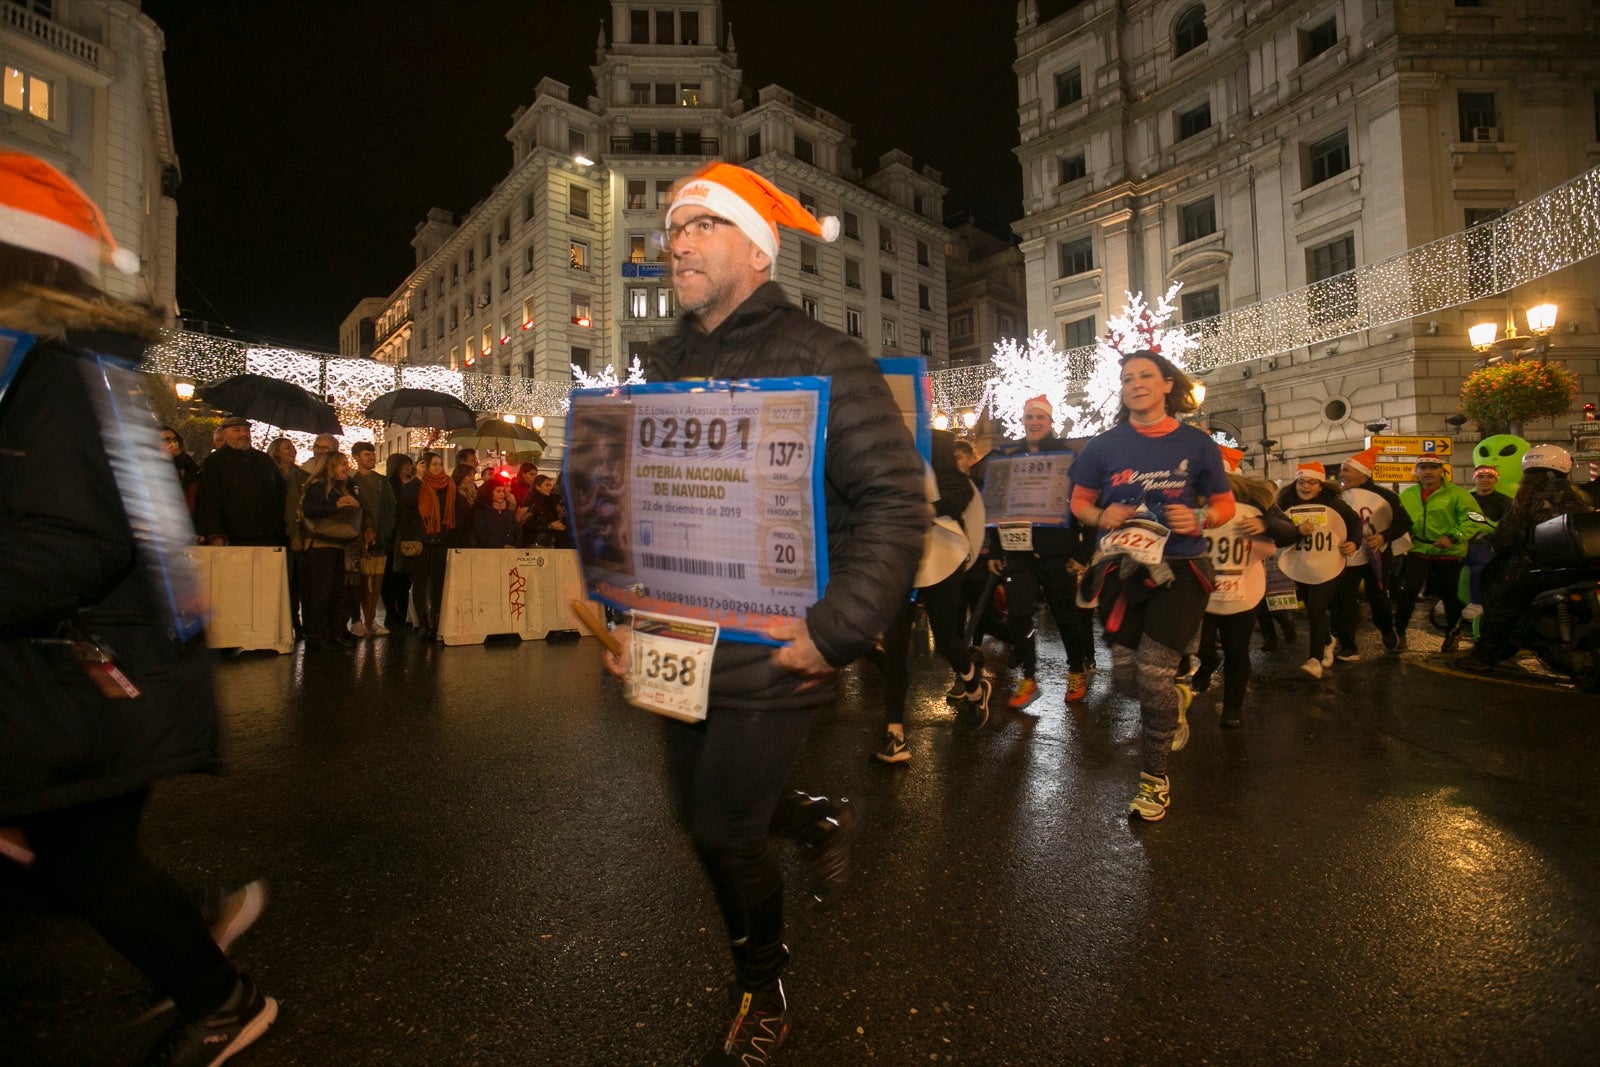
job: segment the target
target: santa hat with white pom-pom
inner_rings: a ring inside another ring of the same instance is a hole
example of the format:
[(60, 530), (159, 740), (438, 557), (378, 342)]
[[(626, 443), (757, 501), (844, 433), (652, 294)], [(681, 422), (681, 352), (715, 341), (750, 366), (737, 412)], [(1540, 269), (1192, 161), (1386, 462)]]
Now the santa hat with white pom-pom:
[(836, 240), (841, 230), (839, 218), (831, 216), (818, 219), (792, 196), (780, 190), (763, 177), (747, 169), (716, 161), (678, 183), (666, 213), (666, 222), (670, 226), (675, 213), (686, 207), (701, 207), (731, 222), (776, 263), (779, 240), (778, 224), (806, 232), (829, 242)]
[(139, 258), (129, 250), (118, 248), (99, 208), (71, 179), (49, 164), (33, 156), (17, 152), (0, 152), (0, 242), (64, 260), (82, 270), (92, 281), (98, 278), (100, 267), (106, 263), (125, 274), (138, 273)]

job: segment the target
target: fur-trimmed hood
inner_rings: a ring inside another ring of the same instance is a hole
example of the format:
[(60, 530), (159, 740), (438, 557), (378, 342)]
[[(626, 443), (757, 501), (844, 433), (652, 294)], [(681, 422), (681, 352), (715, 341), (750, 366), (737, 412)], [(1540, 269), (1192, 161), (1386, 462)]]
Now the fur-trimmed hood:
[(28, 284), (0, 287), (0, 327), (36, 335), (63, 343), (69, 333), (104, 331), (126, 335), (147, 342), (159, 340), (159, 326), (143, 308), (107, 296), (85, 299), (55, 290)]

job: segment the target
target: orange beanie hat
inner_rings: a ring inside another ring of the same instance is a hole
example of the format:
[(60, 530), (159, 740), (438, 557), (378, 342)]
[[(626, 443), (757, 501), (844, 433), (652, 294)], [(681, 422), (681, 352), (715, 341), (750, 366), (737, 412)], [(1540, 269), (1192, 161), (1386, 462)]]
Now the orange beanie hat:
[(1296, 480), (1302, 479), (1326, 481), (1326, 473), (1323, 464), (1317, 461), (1310, 461), (1297, 464), (1296, 471)]
[(17, 152), (0, 152), (0, 242), (65, 260), (94, 278), (104, 262), (129, 275), (138, 272), (138, 257), (126, 249), (119, 249), (98, 207), (71, 179), (49, 164), (33, 156)]
[(1242, 450), (1223, 445), (1220, 446), (1226, 472), (1236, 474), (1240, 472), (1242, 460), (1244, 454)]
[(706, 208), (731, 222), (775, 262), (777, 256), (779, 224), (804, 231), (829, 242), (836, 240), (841, 228), (839, 220), (831, 215), (819, 220), (795, 199), (755, 172), (730, 164), (717, 162), (708, 165), (677, 184), (666, 214), (667, 224), (680, 208), (694, 206)]

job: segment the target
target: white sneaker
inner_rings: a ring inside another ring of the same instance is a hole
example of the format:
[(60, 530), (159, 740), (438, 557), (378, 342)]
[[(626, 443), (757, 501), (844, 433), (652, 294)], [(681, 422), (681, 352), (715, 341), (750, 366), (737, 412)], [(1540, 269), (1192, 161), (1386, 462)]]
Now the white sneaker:
[(1325, 646), (1323, 652), (1320, 662), (1323, 668), (1330, 668), (1334, 665), (1335, 659), (1335, 644), (1330, 640)]
[(368, 632), (362, 621), (356, 621), (350, 627), (349, 631), (351, 635), (357, 638), (362, 638), (368, 636)]
[(1485, 611), (1481, 603), (1469, 603), (1462, 608), (1461, 619), (1468, 621), (1472, 621), (1482, 616)]
[(1321, 678), (1323, 674), (1323, 666), (1321, 660), (1312, 658), (1305, 661), (1300, 668), (1303, 672), (1314, 678)]
[(389, 630), (381, 624), (375, 622), (369, 627), (367, 632), (371, 636), (381, 637), (389, 635)]

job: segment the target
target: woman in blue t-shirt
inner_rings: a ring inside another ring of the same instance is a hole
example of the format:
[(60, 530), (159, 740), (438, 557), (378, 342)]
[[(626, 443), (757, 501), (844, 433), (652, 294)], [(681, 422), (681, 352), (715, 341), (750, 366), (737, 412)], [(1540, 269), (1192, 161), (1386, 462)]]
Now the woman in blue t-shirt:
[[(1228, 522), (1235, 509), (1218, 444), (1202, 431), (1178, 421), (1177, 414), (1197, 410), (1191, 378), (1163, 356), (1140, 350), (1122, 358), (1121, 403), (1115, 426), (1088, 442), (1073, 465), (1072, 515), (1098, 531), (1102, 548), (1119, 552), (1102, 562), (1099, 610), (1113, 653), (1113, 680), (1120, 692), (1139, 696), (1142, 728), (1142, 766), (1137, 792), (1129, 807), (1130, 813), (1151, 822), (1163, 818), (1169, 803), (1168, 755), (1188, 742), (1188, 725), (1181, 719), (1175, 678), (1180, 659), (1198, 632), (1215, 579), (1203, 530)], [(1141, 549), (1150, 562), (1139, 562), (1122, 548)], [(1143, 545), (1117, 545), (1134, 534)], [(1111, 532), (1126, 529), (1122, 537), (1107, 539)]]

